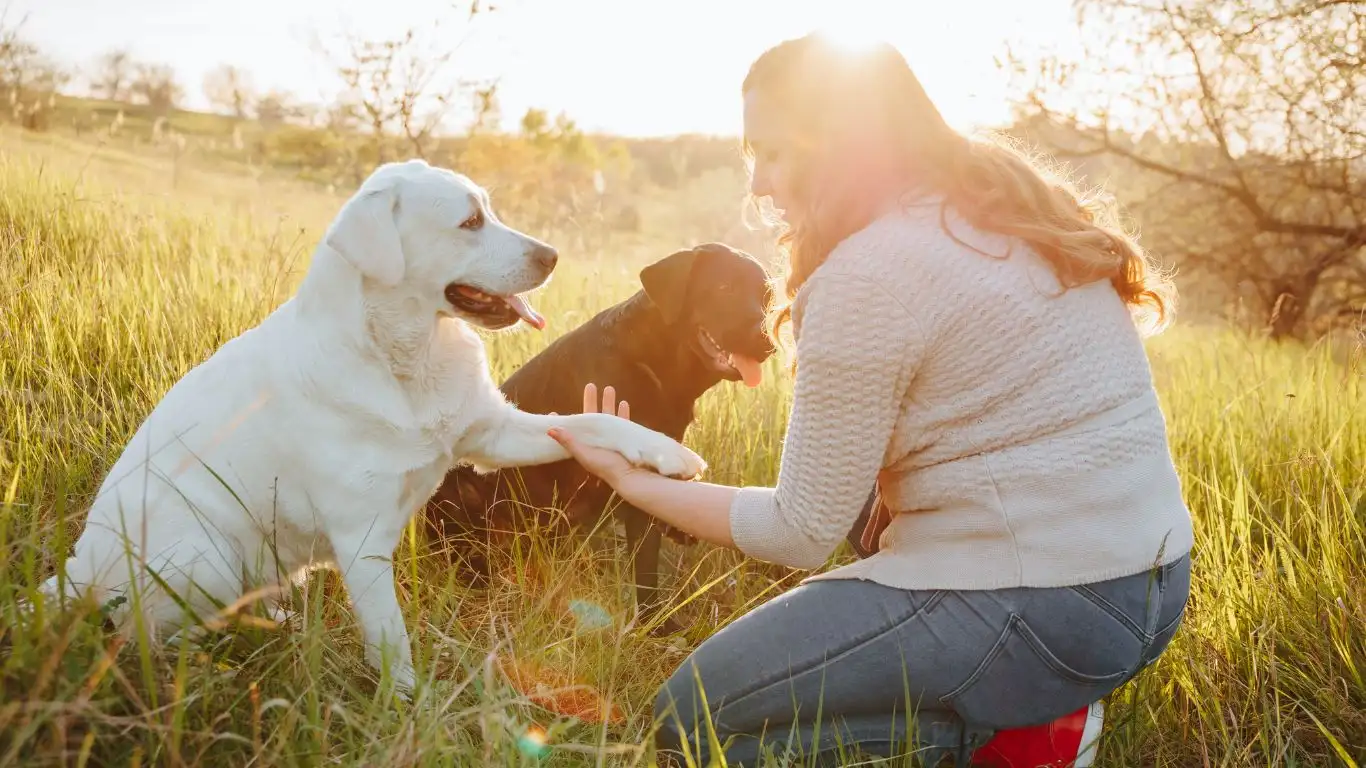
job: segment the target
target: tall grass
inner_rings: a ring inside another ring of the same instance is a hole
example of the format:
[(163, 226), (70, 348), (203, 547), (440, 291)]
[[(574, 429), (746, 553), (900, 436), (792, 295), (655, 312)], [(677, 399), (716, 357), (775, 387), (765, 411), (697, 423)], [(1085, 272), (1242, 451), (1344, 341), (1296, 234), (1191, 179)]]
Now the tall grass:
[[(284, 629), (245, 616), (204, 644), (157, 650), (105, 634), (97, 611), (22, 617), (18, 608), (64, 553), (103, 474), (160, 394), (217, 346), (262, 318), (297, 285), (321, 227), (340, 200), (300, 188), (270, 203), (297, 215), (264, 215), (253, 206), (215, 210), (213, 185), (167, 196), (138, 194), (121, 174), (88, 162), (30, 161), (6, 151), (0, 167), (0, 615), (0, 764), (391, 765), (648, 765), (653, 693), (692, 645), (801, 576), (702, 546), (668, 548), (668, 584), (687, 630), (683, 643), (652, 638), (631, 621), (628, 573), (609, 529), (588, 540), (553, 540), (529, 534), (495, 557), (501, 574), (488, 589), (474, 590), (450, 577), (413, 538), (400, 546), (398, 576), (421, 673), (434, 680), (425, 697), (408, 706), (383, 697), (362, 657), (354, 624), (335, 575), (319, 574), (296, 597), (297, 617)], [(1157, 667), (1114, 696), (1101, 766), (1356, 765), (1366, 758), (1366, 382), (1340, 350), (1275, 347), (1213, 329), (1179, 328), (1152, 343), (1152, 359), (1197, 534), (1193, 595), (1186, 626)], [(535, 302), (552, 321), (551, 330), (490, 335), (488, 344), (500, 378), (556, 336), (633, 291), (637, 266), (679, 245), (666, 231), (653, 242), (623, 236), (605, 253), (567, 252), (554, 281)], [(758, 391), (723, 385), (707, 395), (689, 442), (707, 457), (719, 482), (764, 484), (775, 480), (790, 389), (775, 364)], [(610, 620), (603, 627), (583, 618), (583, 605), (603, 607)]]

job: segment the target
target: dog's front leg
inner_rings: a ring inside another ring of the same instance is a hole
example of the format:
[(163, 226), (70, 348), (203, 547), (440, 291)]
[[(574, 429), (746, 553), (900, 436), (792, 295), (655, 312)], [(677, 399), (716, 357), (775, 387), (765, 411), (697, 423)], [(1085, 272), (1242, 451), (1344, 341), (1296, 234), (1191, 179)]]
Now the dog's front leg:
[[(650, 515), (624, 502), (616, 512), (623, 518), (634, 581), (637, 615), (643, 623), (652, 623), (663, 608), (658, 586), (659, 578), (659, 563), (662, 540), (662, 527)], [(682, 628), (671, 616), (650, 630), (655, 635), (673, 635)]]
[(378, 524), (372, 527), (348, 529), (333, 533), (331, 539), (338, 566), (362, 631), (367, 662), (378, 671), (383, 672), (386, 652), (389, 659), (388, 666), (399, 691), (406, 696), (413, 690), (416, 680), (409, 637), (395, 588), (392, 557), (399, 540), (399, 531), (382, 530)]
[(468, 443), (461, 452), (479, 473), (485, 473), (509, 468), (540, 465), (568, 459), (569, 455), (562, 446), (548, 435), (549, 428), (562, 424), (561, 417), (527, 413), (509, 406), (498, 418), (476, 425), (469, 434)]
[(661, 474), (688, 479), (698, 476), (706, 467), (705, 462), (693, 452), (667, 436), (615, 415), (603, 413), (586, 413), (567, 415), (542, 415), (523, 412), (509, 405), (499, 418), (475, 427), (469, 444), (461, 451), (480, 473), (507, 468), (545, 464), (569, 458), (568, 454), (547, 432), (552, 427), (561, 427), (587, 445), (617, 451), (633, 464), (648, 467)]

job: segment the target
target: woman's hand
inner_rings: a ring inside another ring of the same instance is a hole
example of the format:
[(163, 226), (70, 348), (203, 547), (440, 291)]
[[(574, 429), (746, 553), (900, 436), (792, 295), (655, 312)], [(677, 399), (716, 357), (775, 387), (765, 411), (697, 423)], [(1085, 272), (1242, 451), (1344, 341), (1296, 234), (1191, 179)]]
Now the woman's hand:
[[(574, 459), (590, 473), (600, 478), (615, 489), (625, 478), (633, 473), (646, 471), (629, 463), (623, 456), (615, 451), (584, 445), (563, 429), (553, 427), (547, 433), (567, 450)], [(600, 408), (595, 384), (590, 383), (585, 386), (583, 397), (583, 413), (615, 413), (618, 417), (629, 420), (630, 416), (629, 404), (624, 400), (617, 404), (614, 387), (604, 387)]]
[[(624, 501), (674, 527), (717, 546), (734, 547), (729, 520), (730, 508), (736, 492), (734, 488), (695, 481), (677, 480), (631, 464), (618, 452), (584, 445), (563, 429), (551, 428), (547, 433), (565, 448), (584, 469), (608, 484)], [(624, 401), (617, 403), (614, 388), (605, 386), (600, 404), (596, 386), (590, 383), (584, 388), (583, 412), (612, 414), (629, 419), (629, 405)]]

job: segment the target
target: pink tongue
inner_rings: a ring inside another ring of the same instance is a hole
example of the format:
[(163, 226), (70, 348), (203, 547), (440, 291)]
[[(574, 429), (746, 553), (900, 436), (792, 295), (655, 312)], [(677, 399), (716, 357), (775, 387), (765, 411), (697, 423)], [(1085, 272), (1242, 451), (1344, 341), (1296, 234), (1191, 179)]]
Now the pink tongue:
[(509, 306), (524, 320), (530, 325), (538, 330), (544, 330), (546, 322), (520, 295), (512, 295), (504, 299)]
[(738, 354), (732, 354), (729, 363), (740, 373), (744, 383), (748, 387), (753, 388), (759, 386), (762, 380), (761, 366), (758, 361)]

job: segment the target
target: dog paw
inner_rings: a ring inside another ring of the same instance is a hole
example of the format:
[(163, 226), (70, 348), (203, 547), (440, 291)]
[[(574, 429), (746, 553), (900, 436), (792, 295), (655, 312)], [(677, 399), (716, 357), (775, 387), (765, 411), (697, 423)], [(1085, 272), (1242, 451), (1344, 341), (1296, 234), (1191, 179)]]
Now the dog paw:
[(283, 628), (288, 628), (298, 615), (297, 612), (290, 610), (275, 602), (266, 604), (265, 611), (268, 619)]
[(652, 432), (649, 439), (639, 446), (639, 450), (624, 454), (628, 460), (637, 465), (647, 467), (660, 474), (672, 478), (690, 480), (700, 476), (707, 467), (706, 462), (693, 451), (664, 435)]
[(655, 468), (659, 473), (672, 478), (687, 480), (697, 479), (707, 469), (707, 464), (698, 454), (679, 444), (673, 453), (665, 453), (658, 457)]
[(647, 468), (665, 476), (688, 480), (698, 477), (707, 467), (706, 462), (694, 452), (668, 436), (639, 424), (605, 414), (582, 414), (578, 423), (588, 427), (581, 433), (588, 444), (618, 452), (633, 465)]
[(393, 691), (395, 696), (406, 702), (411, 702), (417, 683), (415, 669), (410, 665), (403, 664), (393, 667), (391, 671), (394, 686)]

